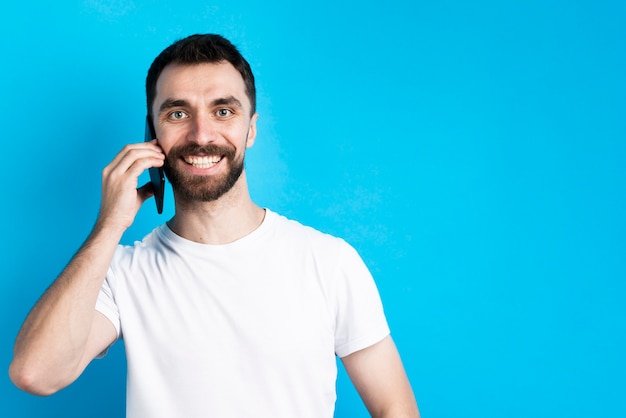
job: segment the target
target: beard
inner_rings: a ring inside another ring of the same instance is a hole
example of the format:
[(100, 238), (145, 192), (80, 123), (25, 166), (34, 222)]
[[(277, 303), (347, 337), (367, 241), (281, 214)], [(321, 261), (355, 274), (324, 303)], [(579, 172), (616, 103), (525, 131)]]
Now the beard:
[[(209, 202), (217, 200), (231, 189), (242, 174), (244, 166), (244, 160), (243, 155), (239, 160), (235, 160), (235, 148), (231, 146), (224, 146), (210, 145), (202, 146), (195, 144), (187, 144), (179, 147), (172, 148), (166, 157), (164, 165), (164, 171), (176, 196), (181, 199), (190, 202), (196, 201), (203, 202)], [(184, 155), (220, 155), (229, 165), (229, 171), (223, 175), (217, 176), (210, 176), (192, 175), (176, 168)]]

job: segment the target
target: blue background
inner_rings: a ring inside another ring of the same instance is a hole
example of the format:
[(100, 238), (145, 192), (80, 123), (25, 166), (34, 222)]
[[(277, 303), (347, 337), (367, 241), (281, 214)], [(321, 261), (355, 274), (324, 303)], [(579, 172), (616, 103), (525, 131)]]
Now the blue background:
[[(144, 76), (153, 57), (175, 39), (197, 32), (219, 32), (232, 40), (250, 61), (258, 81), (259, 136), (246, 158), (252, 195), (259, 204), (327, 232), (344, 237), (358, 249), (375, 275), (392, 329), (424, 417), (626, 417), (626, 163), (626, 3), (619, 1), (436, 1), (202, 2), (88, 0), (56, 2), (7, 2), (0, 15), (1, 66), (2, 200), (3, 239), (0, 268), (0, 365), (9, 366), (14, 338), (26, 313), (87, 236), (99, 207), (101, 170), (126, 143), (143, 140)], [(0, 415), (7, 417), (110, 417), (123, 416), (125, 371), (123, 345), (118, 343), (106, 359), (95, 361), (74, 385), (47, 399), (26, 395), (13, 387), (6, 373), (0, 374)], [(152, 200), (143, 207), (124, 242), (136, 240), (174, 213), (169, 190), (163, 217), (156, 214)], [(343, 370), (338, 381), (337, 417), (367, 416)]]

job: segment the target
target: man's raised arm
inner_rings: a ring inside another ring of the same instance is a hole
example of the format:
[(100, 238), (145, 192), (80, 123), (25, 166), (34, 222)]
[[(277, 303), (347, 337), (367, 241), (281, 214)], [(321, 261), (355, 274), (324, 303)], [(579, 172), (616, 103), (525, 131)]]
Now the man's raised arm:
[(124, 232), (132, 223), (137, 212), (145, 200), (153, 195), (149, 185), (137, 189), (138, 176), (147, 168), (162, 165), (164, 157), (160, 148), (153, 143), (140, 143), (126, 146), (103, 171), (102, 201), (97, 222), (88, 238), (67, 266), (31, 310), (18, 334), (14, 349), (14, 357), (9, 369), (10, 376), (15, 385), (28, 392), (39, 395), (49, 395), (72, 383), (82, 372), (92, 359), (114, 342), (117, 337), (115, 327), (106, 317), (95, 310), (97, 298), (116, 248)]

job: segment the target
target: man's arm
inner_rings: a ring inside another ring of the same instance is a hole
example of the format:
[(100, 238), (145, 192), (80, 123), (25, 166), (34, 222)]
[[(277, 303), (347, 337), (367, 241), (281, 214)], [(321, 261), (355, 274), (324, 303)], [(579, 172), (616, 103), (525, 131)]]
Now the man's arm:
[(392, 338), (388, 336), (377, 344), (351, 354), (343, 358), (342, 361), (350, 378), (365, 404), (372, 417), (403, 418), (419, 418), (419, 411), (409, 381), (407, 377), (398, 352)]
[(76, 379), (92, 359), (112, 343), (116, 337), (116, 331), (111, 322), (95, 311), (96, 300), (115, 248), (119, 240), (119, 234), (97, 227), (90, 237), (61, 274), (39, 300), (27, 317), (17, 337), (14, 349), (14, 357), (9, 370), (10, 377), (18, 387), (28, 392), (39, 395), (49, 395), (68, 385)]
[(49, 395), (72, 383), (82, 372), (91, 360), (116, 340), (116, 331), (112, 323), (95, 309), (97, 298), (116, 248), (125, 230), (131, 225), (140, 206), (152, 194), (151, 187), (137, 188), (138, 177), (147, 167), (163, 165), (163, 153), (154, 143), (127, 145), (103, 171), (103, 197), (97, 222), (90, 236), (60, 275), (38, 301), (27, 317), (17, 337), (14, 349), (14, 357), (9, 369), (10, 378), (21, 389), (39, 395)]

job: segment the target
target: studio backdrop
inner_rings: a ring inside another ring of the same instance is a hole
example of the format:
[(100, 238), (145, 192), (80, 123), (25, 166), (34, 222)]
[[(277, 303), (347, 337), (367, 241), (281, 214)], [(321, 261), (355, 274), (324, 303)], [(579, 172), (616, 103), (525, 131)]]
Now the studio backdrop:
[[(125, 144), (143, 140), (145, 110), (144, 79), (152, 59), (168, 44), (192, 33), (215, 32), (230, 38), (250, 61), (257, 80), (259, 117), (257, 142), (247, 153), (246, 166), (253, 199), (260, 205), (347, 240), (357, 249), (374, 275), (392, 331), (424, 418), (626, 417), (626, 122), (626, 5), (620, 1), (368, 1), (121, 1), (92, 0), (53, 2), (37, 1), (7, 2), (0, 13), (0, 125), (2, 132), (2, 250), (0, 254), (0, 365), (9, 368), (15, 336), (29, 310), (89, 234), (99, 209), (101, 171)], [(6, 373), (0, 377), (0, 415), (6, 417), (123, 417), (125, 405), (125, 360), (123, 343), (117, 343), (104, 359), (94, 361), (75, 384), (46, 399), (26, 394), (13, 387)], [(164, 214), (158, 215), (151, 200), (144, 204), (123, 243), (137, 241), (173, 215), (173, 200), (168, 186)], [(340, 364), (336, 417), (366, 417), (367, 413)]]

